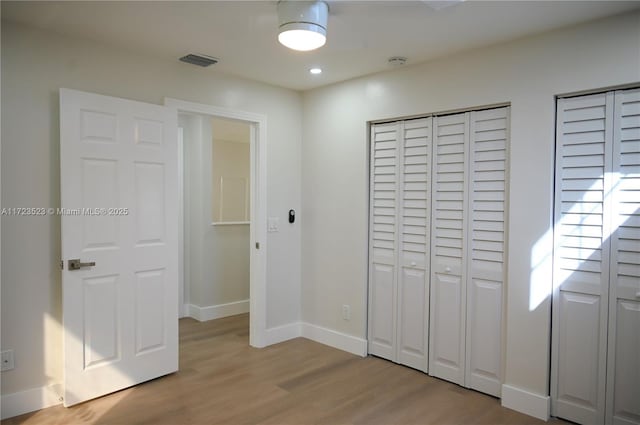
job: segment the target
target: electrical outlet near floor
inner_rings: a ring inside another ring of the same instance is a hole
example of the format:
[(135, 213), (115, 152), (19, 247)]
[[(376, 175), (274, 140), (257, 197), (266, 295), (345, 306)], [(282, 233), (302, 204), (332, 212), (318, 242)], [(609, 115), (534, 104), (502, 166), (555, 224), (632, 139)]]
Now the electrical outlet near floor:
[(14, 354), (13, 350), (6, 350), (1, 352), (1, 361), (0, 359), (1, 365), (1, 371), (6, 371), (14, 369)]
[(350, 305), (346, 305), (346, 304), (342, 306), (342, 314), (343, 320), (349, 321), (351, 318), (351, 314)]

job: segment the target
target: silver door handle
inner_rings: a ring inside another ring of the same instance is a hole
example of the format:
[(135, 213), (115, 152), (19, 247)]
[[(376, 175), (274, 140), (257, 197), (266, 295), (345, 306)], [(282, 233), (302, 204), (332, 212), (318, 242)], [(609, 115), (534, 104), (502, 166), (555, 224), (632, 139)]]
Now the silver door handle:
[(80, 259), (72, 259), (68, 260), (68, 269), (71, 270), (78, 270), (84, 267), (91, 267), (96, 265), (96, 263), (94, 262), (81, 262)]

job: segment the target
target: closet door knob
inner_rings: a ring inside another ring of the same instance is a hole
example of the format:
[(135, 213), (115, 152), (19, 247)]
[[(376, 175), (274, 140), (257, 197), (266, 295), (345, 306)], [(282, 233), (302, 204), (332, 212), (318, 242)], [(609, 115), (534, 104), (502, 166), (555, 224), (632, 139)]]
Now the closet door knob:
[(416, 262), (414, 261), (413, 261), (409, 264), (412, 266), (416, 266)]
[(445, 272), (449, 273), (451, 272), (451, 268), (450, 267), (446, 267), (445, 270)]

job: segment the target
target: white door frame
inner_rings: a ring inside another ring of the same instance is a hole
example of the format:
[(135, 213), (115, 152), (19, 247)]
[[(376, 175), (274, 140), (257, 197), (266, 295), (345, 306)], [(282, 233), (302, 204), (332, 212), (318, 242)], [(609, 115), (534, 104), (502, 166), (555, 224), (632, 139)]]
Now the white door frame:
[[(175, 114), (182, 113), (192, 113), (221, 118), (243, 121), (251, 126), (250, 152), (250, 257), (250, 345), (256, 347), (266, 347), (266, 221), (266, 162), (267, 120), (265, 115), (246, 112), (170, 98), (164, 98), (164, 105), (174, 110)], [(180, 275), (179, 289), (184, 292), (184, 276)], [(184, 216), (179, 215), (180, 232), (183, 232)], [(179, 249), (179, 254), (182, 259), (184, 253), (184, 244), (180, 244)], [(183, 200), (183, 186), (179, 190), (179, 197)]]

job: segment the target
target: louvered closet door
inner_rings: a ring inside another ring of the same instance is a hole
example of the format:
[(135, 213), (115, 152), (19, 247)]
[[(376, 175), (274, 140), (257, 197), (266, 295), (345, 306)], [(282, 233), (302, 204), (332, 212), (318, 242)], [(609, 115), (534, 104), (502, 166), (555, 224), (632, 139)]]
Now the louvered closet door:
[(430, 187), (429, 183), (431, 166), (431, 118), (372, 126), (371, 214), (370, 244), (371, 248), (370, 281), (370, 353), (403, 364), (426, 371), (427, 367), (426, 349), (428, 338), (428, 263), (429, 253), (428, 234), (430, 226)]
[(600, 423), (604, 421), (609, 265), (609, 247), (610, 223), (603, 217), (610, 214), (612, 182), (610, 150), (612, 135), (607, 124), (611, 122), (614, 96), (601, 94), (576, 98), (559, 99), (557, 106), (557, 126), (554, 252), (554, 293), (552, 335), (553, 340), (552, 379), (552, 414), (580, 423)]
[(509, 126), (508, 108), (470, 112), (470, 155), (468, 235), (466, 353), (465, 386), (499, 397), (501, 392), (503, 287), (505, 278), (505, 256), (507, 157)]
[(611, 230), (611, 256), (608, 359), (607, 388), (607, 421), (616, 424), (640, 424), (640, 89), (615, 92), (615, 101), (613, 129), (613, 158), (611, 194), (612, 203)]
[(429, 374), (464, 386), (466, 299), (466, 223), (465, 212), (468, 211), (467, 198), (468, 129), (469, 113), (433, 118), (434, 132), (434, 165), (432, 191), (433, 195), (432, 209), (430, 322), (429, 347)]
[(402, 142), (401, 167), (399, 176), (400, 186), (399, 235), (398, 318), (398, 345), (397, 362), (427, 372), (428, 313), (428, 299), (429, 293), (428, 267), (429, 249), (428, 236), (430, 229), (430, 193), (432, 118), (413, 120), (401, 122)]
[(370, 209), (370, 249), (369, 294), (370, 298), (369, 319), (370, 324), (369, 339), (369, 353), (395, 361), (397, 342), (396, 343), (397, 269), (398, 226), (397, 222), (398, 182), (400, 127), (398, 123), (373, 125), (371, 132)]

